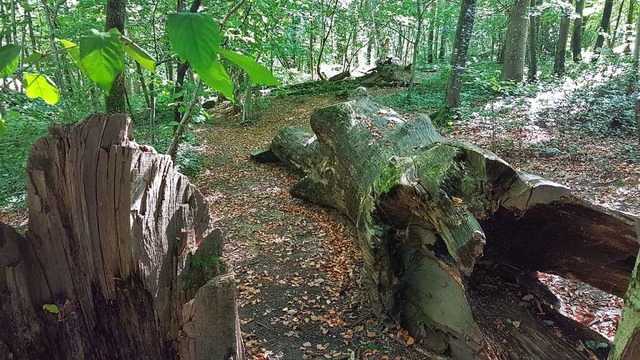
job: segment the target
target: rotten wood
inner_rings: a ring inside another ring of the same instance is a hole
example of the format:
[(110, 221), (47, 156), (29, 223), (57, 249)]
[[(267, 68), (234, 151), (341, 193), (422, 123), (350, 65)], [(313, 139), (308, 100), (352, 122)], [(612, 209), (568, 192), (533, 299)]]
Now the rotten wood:
[[(311, 117), (312, 135), (298, 129), (285, 128), (273, 140), (271, 150), (285, 165), (304, 175), (290, 191), (294, 196), (337, 209), (354, 222), (364, 261), (362, 282), (369, 288), (375, 311), (398, 319), (431, 351), (458, 359), (486, 358), (497, 359), (589, 359), (592, 354), (586, 349), (579, 351), (569, 337), (560, 339), (547, 327), (524, 315), (500, 285), (497, 292), (480, 292), (469, 280), (478, 276), (478, 260), (495, 260), (529, 272), (544, 271), (576, 278), (605, 291), (621, 295), (626, 289), (639, 247), (632, 215), (588, 203), (576, 196), (566, 187), (514, 169), (494, 154), (466, 143), (445, 140), (436, 130), (427, 116), (406, 117), (379, 105), (362, 92), (356, 99), (316, 110)], [(523, 328), (505, 334), (491, 322), (508, 315), (521, 318)], [(499, 304), (488, 314), (481, 304)], [(577, 337), (590, 333), (579, 330)]]
[[(95, 115), (78, 124), (52, 127), (50, 136), (38, 141), (30, 153), (27, 171), (29, 223), (24, 237), (5, 225), (0, 226), (0, 357), (22, 359), (208, 359), (211, 353), (218, 359), (244, 359), (239, 331), (233, 277), (223, 266), (221, 232), (212, 230), (207, 203), (200, 192), (181, 174), (176, 171), (169, 156), (157, 154), (153, 148), (136, 144), (131, 137), (131, 120), (123, 115)], [(189, 261), (196, 256), (205, 262)]]

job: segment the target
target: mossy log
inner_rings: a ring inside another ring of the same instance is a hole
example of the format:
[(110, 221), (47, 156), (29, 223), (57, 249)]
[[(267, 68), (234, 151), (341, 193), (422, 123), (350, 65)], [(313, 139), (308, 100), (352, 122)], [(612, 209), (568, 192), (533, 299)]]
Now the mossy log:
[[(407, 118), (377, 104), (364, 94), (351, 101), (318, 109), (311, 116), (312, 135), (297, 129), (283, 129), (273, 140), (272, 151), (283, 163), (305, 175), (291, 190), (293, 195), (337, 209), (355, 223), (364, 260), (363, 279), (379, 312), (397, 318), (421, 341), (433, 351), (458, 359), (476, 358), (507, 359), (589, 359), (589, 351), (579, 351), (568, 338), (559, 338), (504, 291), (488, 292), (484, 288), (501, 288), (478, 275), (484, 272), (478, 261), (509, 265), (526, 275), (527, 281), (538, 284), (534, 271), (544, 271), (577, 278), (598, 288), (620, 295), (626, 290), (638, 248), (633, 216), (588, 203), (575, 196), (566, 187), (514, 169), (494, 154), (466, 143), (445, 140), (436, 130), (427, 116)], [(496, 319), (516, 320), (523, 325), (505, 332), (495, 328)], [(591, 333), (593, 339), (603, 339)]]
[(51, 129), (51, 135), (38, 141), (30, 153), (27, 171), (29, 223), (24, 237), (7, 225), (0, 224), (0, 359), (243, 359), (243, 352), (236, 307), (235, 286), (232, 275), (226, 273), (222, 259), (222, 232), (211, 228), (208, 206), (202, 195), (174, 166), (170, 158), (131, 141), (131, 119), (120, 115), (105, 116), (96, 115), (74, 126), (58, 126)]

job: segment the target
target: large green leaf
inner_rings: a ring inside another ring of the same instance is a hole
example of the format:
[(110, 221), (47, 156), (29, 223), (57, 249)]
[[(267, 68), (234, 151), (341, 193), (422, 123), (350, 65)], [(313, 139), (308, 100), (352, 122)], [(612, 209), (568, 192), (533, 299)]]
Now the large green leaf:
[(198, 74), (204, 82), (206, 84), (213, 89), (221, 93), (226, 97), (232, 101), (234, 101), (233, 93), (234, 87), (230, 77), (226, 71), (223, 65), (218, 61), (214, 60), (208, 68), (198, 72)]
[(199, 13), (175, 13), (169, 15), (167, 21), (166, 30), (174, 50), (182, 58), (189, 62), (195, 71), (200, 75), (201, 72), (211, 69), (211, 65), (216, 59), (216, 55), (219, 49), (220, 43), (220, 32), (218, 27), (210, 15)]
[(86, 75), (103, 89), (107, 93), (109, 92), (113, 83), (116, 78), (124, 68), (124, 44), (121, 38), (120, 32), (114, 28), (107, 32), (102, 32), (92, 29), (90, 34), (80, 39), (80, 59), (85, 71)]
[(0, 78), (6, 77), (12, 74), (16, 69), (18, 65), (19, 61), (19, 57), (21, 46), (13, 44), (8, 44), (0, 47)]
[(0, 116), (0, 137), (4, 135), (6, 132), (6, 127), (4, 119), (3, 120)]
[(279, 85), (279, 82), (268, 69), (251, 58), (228, 50), (221, 49), (219, 53), (227, 59), (243, 69), (247, 74), (253, 83), (264, 85)]
[(60, 97), (59, 91), (55, 84), (45, 75), (37, 73), (29, 73), (25, 72), (23, 75), (24, 79), (26, 94), (29, 98), (42, 98), (47, 104), (54, 105), (59, 101)]
[(60, 43), (61, 43), (76, 66), (83, 72), (84, 72), (84, 68), (81, 61), (80, 56), (80, 49), (78, 45), (77, 44), (67, 40), (61, 39), (60, 38)]
[(137, 62), (144, 68), (148, 70), (153, 73), (155, 73), (156, 64), (156, 60), (147, 52), (125, 36), (122, 36), (122, 40), (123, 40), (125, 44), (124, 48), (127, 53)]

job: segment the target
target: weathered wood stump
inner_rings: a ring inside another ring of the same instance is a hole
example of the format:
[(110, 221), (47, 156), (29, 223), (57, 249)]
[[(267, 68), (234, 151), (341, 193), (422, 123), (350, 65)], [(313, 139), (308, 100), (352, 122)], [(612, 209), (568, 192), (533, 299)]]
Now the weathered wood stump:
[(52, 135), (38, 141), (30, 153), (28, 168), (28, 229), (24, 237), (8, 226), (0, 224), (0, 359), (243, 359), (242, 341), (238, 323), (233, 275), (227, 274), (222, 257), (222, 232), (211, 229), (208, 206), (201, 193), (182, 175), (175, 170), (171, 159), (131, 140), (130, 118), (120, 115), (107, 116), (95, 115), (77, 125), (51, 128)]
[[(543, 271), (576, 278), (606, 291), (622, 296), (626, 290), (638, 249), (633, 216), (588, 203), (575, 196), (564, 186), (516, 170), (492, 153), (465, 143), (449, 141), (440, 136), (426, 115), (409, 119), (380, 106), (365, 95), (357, 99), (315, 110), (311, 118), (312, 135), (292, 128), (283, 129), (273, 140), (271, 151), (285, 164), (305, 176), (290, 190), (295, 196), (338, 209), (355, 223), (364, 260), (363, 279), (379, 312), (398, 318), (429, 350), (458, 359), (486, 358), (495, 359), (589, 359), (588, 351), (578, 350), (569, 337), (560, 338), (531, 314), (521, 300), (505, 293), (508, 281), (498, 280), (497, 272), (509, 273), (532, 290), (539, 284), (534, 271)], [(574, 324), (580, 335), (598, 341), (606, 340), (589, 330)], [(505, 320), (516, 321), (519, 326), (499, 327)]]

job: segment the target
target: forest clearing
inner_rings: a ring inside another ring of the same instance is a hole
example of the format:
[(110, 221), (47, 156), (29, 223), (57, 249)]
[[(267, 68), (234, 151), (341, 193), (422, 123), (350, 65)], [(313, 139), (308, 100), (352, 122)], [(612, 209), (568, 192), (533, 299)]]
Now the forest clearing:
[(403, 1), (393, 4), (375, 0), (182, 2), (117, 0), (57, 3), (1, 0), (0, 85), (0, 358), (14, 359), (638, 359), (640, 351), (637, 260), (640, 238), (640, 119), (638, 3), (634, 0), (572, 1)]

